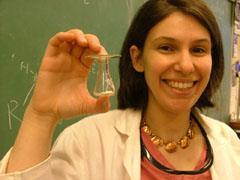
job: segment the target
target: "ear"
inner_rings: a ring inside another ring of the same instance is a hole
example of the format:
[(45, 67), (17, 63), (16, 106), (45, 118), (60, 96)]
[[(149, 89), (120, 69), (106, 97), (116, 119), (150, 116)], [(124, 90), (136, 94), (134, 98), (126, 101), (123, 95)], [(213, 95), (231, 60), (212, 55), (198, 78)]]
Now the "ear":
[(141, 56), (141, 51), (139, 50), (137, 46), (133, 45), (130, 48), (130, 53), (132, 64), (134, 68), (137, 72), (142, 72), (144, 71), (143, 60)]

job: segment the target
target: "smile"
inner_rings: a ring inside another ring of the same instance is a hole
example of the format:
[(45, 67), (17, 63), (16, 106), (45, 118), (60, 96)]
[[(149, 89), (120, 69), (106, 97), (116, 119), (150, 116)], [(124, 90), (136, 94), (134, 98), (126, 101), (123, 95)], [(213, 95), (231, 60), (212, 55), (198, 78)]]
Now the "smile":
[(194, 82), (182, 82), (170, 81), (166, 81), (166, 82), (170, 87), (180, 89), (185, 89), (192, 88), (194, 84)]

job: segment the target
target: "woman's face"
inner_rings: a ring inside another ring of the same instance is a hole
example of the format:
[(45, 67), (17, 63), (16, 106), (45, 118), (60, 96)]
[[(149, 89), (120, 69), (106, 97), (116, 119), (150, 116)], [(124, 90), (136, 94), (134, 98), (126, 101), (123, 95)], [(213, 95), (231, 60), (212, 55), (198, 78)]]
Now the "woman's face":
[(136, 47), (131, 47), (131, 53), (134, 66), (137, 71), (144, 71), (146, 82), (148, 86), (148, 108), (153, 107), (163, 111), (167, 111), (173, 113), (189, 112), (202, 94), (208, 83), (210, 76), (212, 64), (211, 47), (211, 39), (208, 30), (197, 21), (194, 17), (179, 12), (175, 12), (163, 20), (156, 25), (150, 30), (145, 43), (142, 54)]

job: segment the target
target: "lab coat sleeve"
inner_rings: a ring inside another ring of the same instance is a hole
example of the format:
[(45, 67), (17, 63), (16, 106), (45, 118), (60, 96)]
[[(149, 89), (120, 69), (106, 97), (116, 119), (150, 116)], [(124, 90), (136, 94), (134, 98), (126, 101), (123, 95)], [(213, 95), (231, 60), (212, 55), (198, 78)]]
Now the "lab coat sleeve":
[(47, 159), (34, 166), (23, 171), (10, 173), (6, 173), (6, 169), (9, 158), (11, 152), (11, 148), (9, 151), (1, 161), (0, 164), (0, 180), (42, 180), (44, 179), (49, 180), (53, 180), (58, 179), (56, 180), (77, 179), (82, 179), (82, 177), (86, 177), (86, 171), (84, 171), (84, 163), (82, 157), (81, 147), (77, 138), (72, 131), (72, 128), (67, 128), (58, 138), (54, 144), (49, 156)]
[(50, 155), (47, 159), (33, 167), (32, 167), (20, 172), (8, 173), (6, 175), (6, 170), (9, 158), (11, 152), (11, 148), (1, 161), (0, 164), (0, 180), (32, 180), (49, 179), (53, 179), (52, 176), (50, 165), (50, 161), (51, 157)]

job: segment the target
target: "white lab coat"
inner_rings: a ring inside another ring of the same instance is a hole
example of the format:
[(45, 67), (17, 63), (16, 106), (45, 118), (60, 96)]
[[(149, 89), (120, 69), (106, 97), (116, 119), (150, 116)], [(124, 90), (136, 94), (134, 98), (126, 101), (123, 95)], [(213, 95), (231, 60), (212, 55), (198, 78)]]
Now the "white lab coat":
[[(50, 156), (43, 162), (33, 167), (21, 172), (17, 172), (8, 174), (4, 174), (9, 157), (10, 151), (5, 156), (1, 162), (0, 167), (0, 180), (62, 180), (140, 180), (140, 166), (141, 162), (140, 151), (140, 137), (139, 128), (141, 116), (141, 112), (128, 109), (126, 110), (115, 110), (102, 114), (90, 116), (76, 123), (65, 129), (63, 133), (59, 136), (52, 149)], [(196, 109), (194, 112), (207, 133), (211, 144), (213, 148), (214, 158), (214, 162), (210, 170), (213, 180), (238, 180), (240, 176), (240, 141), (234, 131), (225, 124), (221, 122), (202, 115)]]

